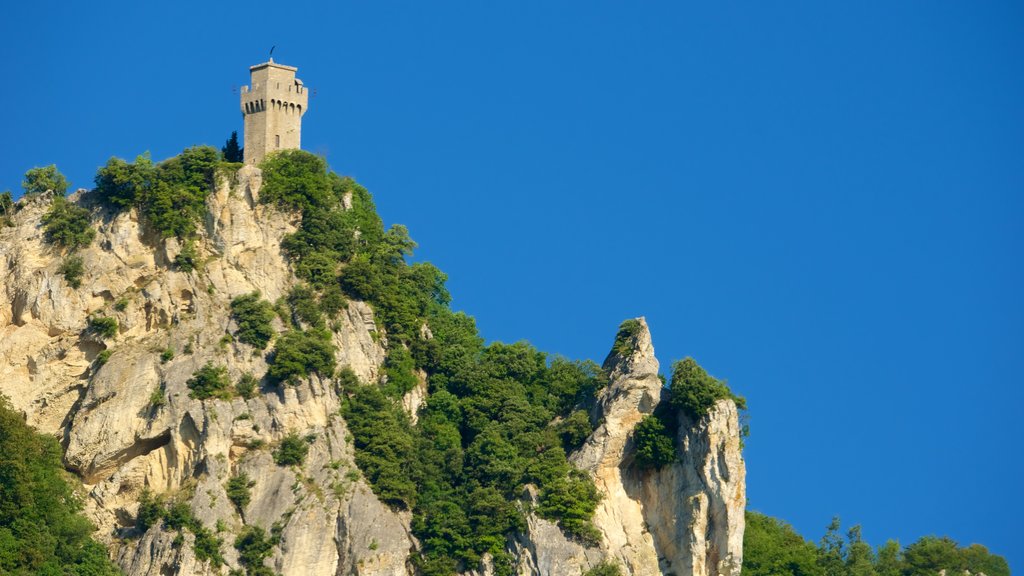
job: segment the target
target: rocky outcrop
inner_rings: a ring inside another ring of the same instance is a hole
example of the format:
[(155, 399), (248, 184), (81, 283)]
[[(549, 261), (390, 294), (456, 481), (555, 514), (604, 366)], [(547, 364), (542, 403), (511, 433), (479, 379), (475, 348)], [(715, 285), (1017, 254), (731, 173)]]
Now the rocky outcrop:
[[(171, 265), (182, 245), (150, 234), (133, 210), (115, 214), (92, 204), (88, 193), (73, 198), (93, 210), (97, 239), (78, 252), (86, 265), (80, 287), (72, 289), (59, 270), (65, 255), (43, 241), (40, 221), (53, 198), (45, 195), (21, 202), (13, 226), (0, 229), (0, 379), (0, 390), (34, 427), (61, 438), (67, 467), (79, 476), (88, 495), (85, 508), (121, 567), (130, 575), (219, 574), (240, 566), (232, 541), (245, 525), (258, 526), (280, 537), (266, 566), (284, 575), (414, 575), (410, 554), (416, 549), (408, 512), (397, 512), (378, 501), (358, 470), (334, 381), (313, 376), (287, 387), (261, 382), (255, 398), (191, 399), (186, 381), (207, 362), (225, 367), (233, 382), (248, 373), (259, 378), (269, 367), (264, 354), (227, 337), (236, 329), (230, 317), (230, 300), (256, 290), (271, 302), (286, 294), (295, 281), (279, 247), (283, 237), (296, 229), (295, 217), (258, 203), (261, 173), (247, 165), (230, 182), (225, 177), (207, 203), (208, 211), (196, 244), (203, 265), (186, 273)], [(569, 459), (592, 476), (603, 497), (593, 519), (601, 534), (600, 545), (588, 548), (567, 537), (557, 525), (528, 513), (525, 528), (506, 543), (520, 576), (580, 574), (606, 560), (618, 563), (628, 575), (738, 576), (742, 552), (744, 477), (735, 404), (725, 399), (696, 422), (681, 416), (677, 435), (680, 460), (656, 471), (641, 471), (632, 466), (633, 428), (660, 404), (663, 388), (649, 330), (641, 317), (629, 341), (615, 347), (604, 366), (610, 380), (591, 407), (595, 431)], [(371, 307), (352, 300), (331, 324), (338, 366), (348, 366), (365, 382), (379, 381), (385, 354)], [(145, 489), (166, 500), (187, 501), (201, 525), (222, 538), (223, 570), (195, 557), (191, 532), (134, 528), (139, 499)], [(274, 463), (273, 449), (290, 433), (309, 441), (309, 453), (303, 465), (286, 467)], [(226, 483), (239, 474), (251, 479), (250, 500), (240, 509), (227, 496)], [(429, 392), (422, 372), (417, 386), (402, 399), (413, 421)], [(117, 334), (105, 337), (87, 329), (90, 316), (117, 319)], [(535, 492), (527, 486), (523, 503), (537, 500)], [(479, 574), (493, 573), (485, 560)]]
[(679, 459), (657, 470), (641, 470), (632, 465), (632, 430), (645, 416), (653, 413), (660, 401), (663, 388), (648, 326), (643, 318), (637, 318), (639, 329), (609, 355), (604, 365), (610, 382), (600, 395), (593, 414), (599, 424), (584, 446), (570, 456), (573, 463), (591, 473), (604, 497), (595, 514), (594, 522), (603, 534), (601, 549), (610, 557), (619, 561), (628, 574), (667, 574), (703, 576), (738, 576), (742, 559), (743, 515), (745, 507), (745, 469), (741, 453), (737, 408), (732, 400), (720, 400), (712, 411), (695, 422), (680, 412), (676, 439)]
[[(235, 186), (224, 180), (208, 201), (208, 214), (198, 242), (203, 269), (187, 273), (168, 265), (180, 249), (178, 242), (149, 236), (134, 210), (114, 215), (94, 206), (97, 239), (78, 253), (86, 265), (80, 288), (70, 288), (59, 270), (64, 255), (43, 241), (40, 220), (53, 198), (46, 195), (22, 202), (12, 227), (0, 229), (0, 302), (9, 303), (0, 309), (0, 389), (36, 428), (63, 438), (66, 466), (79, 475), (88, 493), (87, 512), (100, 529), (96, 535), (116, 549), (115, 557), (127, 574), (211, 574), (223, 572), (195, 558), (188, 530), (183, 535), (185, 546), (175, 544), (176, 533), (155, 527), (140, 535), (133, 526), (139, 497), (144, 488), (164, 498), (187, 498), (200, 524), (223, 537), (222, 551), (229, 565), (237, 565), (237, 554), (230, 544), (245, 523), (269, 529), (278, 524), (281, 541), (266, 564), (282, 574), (407, 574), (407, 558), (415, 543), (409, 532), (409, 518), (380, 504), (358, 473), (333, 382), (312, 378), (292, 387), (262, 386), (255, 399), (207, 400), (190, 399), (186, 381), (207, 362), (225, 366), (233, 382), (244, 374), (263, 375), (268, 367), (264, 355), (224, 337), (234, 331), (228, 304), (233, 297), (258, 290), (270, 302), (285, 294), (294, 281), (280, 250), (281, 237), (295, 229), (293, 217), (257, 203), (260, 171), (249, 165), (238, 172)], [(385, 352), (373, 336), (373, 311), (362, 302), (351, 302), (333, 324), (338, 361), (367, 381), (376, 380)], [(281, 467), (274, 462), (270, 451), (289, 432), (310, 438), (309, 455), (302, 467)], [(253, 480), (251, 502), (237, 511), (224, 491), (227, 480), (242, 472)], [(86, 329), (89, 316), (109, 316), (118, 321), (117, 335), (102, 338)], [(73, 199), (90, 206), (88, 194)]]

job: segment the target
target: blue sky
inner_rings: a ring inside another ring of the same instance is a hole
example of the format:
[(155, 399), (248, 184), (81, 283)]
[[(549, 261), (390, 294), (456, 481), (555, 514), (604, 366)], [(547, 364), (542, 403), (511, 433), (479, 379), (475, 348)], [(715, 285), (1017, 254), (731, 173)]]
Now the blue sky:
[(166, 158), (195, 143), (221, 145), (232, 130), (241, 130), (237, 88), (275, 44), (275, 60), (300, 67), (299, 76), (315, 91), (303, 127), (303, 148), (326, 155), (333, 168), (368, 186), (386, 223), (405, 223), (422, 246), (417, 255), (447, 271), (456, 306), (475, 316), (486, 339), (529, 340), (544, 350), (601, 361), (624, 317), (647, 316), (663, 366), (689, 354), (748, 398), (752, 431), (746, 450), (750, 507), (787, 519), (806, 536), (818, 539), (833, 514), (861, 525), (873, 545), (895, 537), (905, 544), (931, 533), (984, 544), (1022, 568), (1018, 520), (1023, 517), (1020, 411), (1024, 368), (1024, 226), (1024, 6), (1015, 2), (982, 2), (430, 3), (264, 3), (10, 3), (0, 26), (5, 43), (4, 152), (0, 157), (0, 189), (17, 190), (26, 169), (54, 162), (78, 186), (90, 186), (95, 169), (111, 156)]

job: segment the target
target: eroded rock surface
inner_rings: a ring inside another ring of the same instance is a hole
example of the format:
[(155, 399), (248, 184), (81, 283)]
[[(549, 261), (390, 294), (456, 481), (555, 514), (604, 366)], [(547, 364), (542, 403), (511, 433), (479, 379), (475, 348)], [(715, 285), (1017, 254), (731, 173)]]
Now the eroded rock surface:
[[(334, 381), (313, 377), (285, 387), (262, 382), (253, 399), (191, 399), (186, 382), (205, 363), (225, 366), (233, 383), (246, 373), (261, 377), (268, 368), (265, 354), (224, 337), (235, 331), (229, 307), (232, 298), (255, 291), (271, 302), (286, 294), (295, 281), (279, 247), (283, 237), (296, 229), (296, 217), (259, 204), (260, 169), (246, 165), (231, 183), (225, 179), (207, 202), (208, 211), (196, 244), (203, 264), (197, 271), (182, 272), (170, 264), (183, 246), (148, 233), (134, 210), (116, 214), (92, 205), (88, 193), (74, 198), (92, 209), (98, 237), (79, 253), (86, 264), (81, 286), (72, 290), (59, 270), (65, 254), (44, 242), (40, 220), (53, 198), (46, 194), (22, 203), (12, 226), (0, 229), (0, 388), (35, 427), (62, 439), (67, 467), (79, 476), (88, 495), (86, 510), (118, 563), (129, 575), (220, 574), (241, 566), (232, 542), (247, 524), (281, 536), (265, 566), (285, 575), (414, 575), (410, 556), (418, 545), (410, 529), (411, 516), (380, 503), (357, 469)], [(588, 548), (566, 537), (556, 525), (529, 513), (525, 529), (507, 541), (518, 575), (578, 575), (606, 560), (618, 563), (628, 575), (738, 576), (742, 551), (745, 470), (740, 452), (736, 406), (726, 399), (697, 422), (682, 418), (677, 433), (680, 461), (656, 471), (637, 471), (632, 465), (632, 430), (660, 401), (663, 390), (647, 324), (639, 318), (640, 330), (604, 363), (610, 380), (592, 408), (595, 431), (569, 459), (592, 476), (603, 497), (593, 520), (601, 533), (601, 545)], [(378, 382), (385, 353), (371, 307), (352, 300), (332, 325), (337, 362), (367, 382)], [(224, 568), (196, 558), (192, 534), (153, 527), (142, 533), (134, 525), (142, 491), (167, 499), (187, 501), (201, 525), (223, 538)], [(271, 452), (283, 437), (293, 433), (309, 440), (309, 455), (302, 466), (278, 466)], [(241, 473), (252, 481), (250, 502), (238, 509), (227, 496), (226, 482)], [(105, 338), (86, 329), (91, 316), (108, 316), (118, 320), (117, 334)], [(412, 420), (427, 398), (426, 378), (403, 399)], [(494, 573), (486, 562), (472, 575)], [(537, 498), (528, 486), (523, 501)]]

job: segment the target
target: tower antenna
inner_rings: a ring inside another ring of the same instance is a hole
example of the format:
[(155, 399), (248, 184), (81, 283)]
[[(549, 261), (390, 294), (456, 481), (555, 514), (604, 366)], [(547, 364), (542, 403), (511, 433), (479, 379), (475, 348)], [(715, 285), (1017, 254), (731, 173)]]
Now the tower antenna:
[(272, 60), (272, 56), (273, 52), (276, 47), (276, 45), (273, 45), (270, 51), (269, 58), (269, 60), (273, 61)]

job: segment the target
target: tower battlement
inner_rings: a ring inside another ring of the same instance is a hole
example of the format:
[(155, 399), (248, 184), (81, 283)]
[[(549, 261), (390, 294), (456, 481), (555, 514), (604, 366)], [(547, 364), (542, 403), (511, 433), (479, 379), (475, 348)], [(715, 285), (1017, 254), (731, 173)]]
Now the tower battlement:
[(250, 67), (251, 86), (242, 86), (240, 104), (244, 120), (244, 161), (249, 164), (257, 164), (269, 153), (277, 150), (301, 148), (301, 118), (308, 109), (308, 91), (295, 74), (298, 68), (275, 63), (272, 60)]

